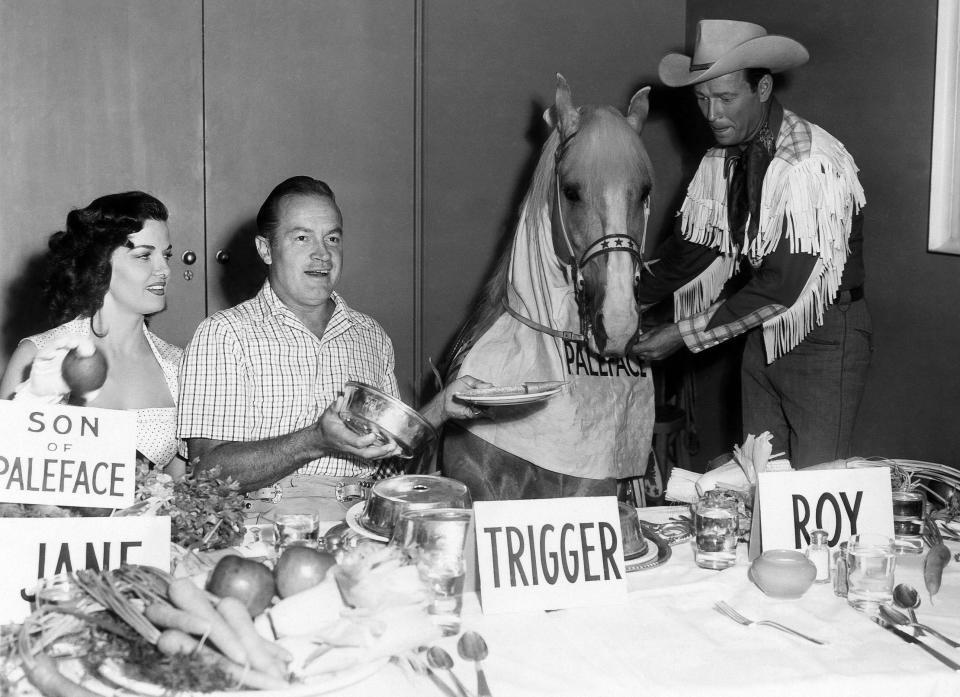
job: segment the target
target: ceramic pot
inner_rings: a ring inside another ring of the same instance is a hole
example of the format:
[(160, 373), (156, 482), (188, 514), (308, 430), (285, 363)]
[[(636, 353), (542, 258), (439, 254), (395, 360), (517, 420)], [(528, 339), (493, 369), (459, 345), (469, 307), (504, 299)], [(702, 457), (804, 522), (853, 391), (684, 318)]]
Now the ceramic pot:
[(782, 549), (766, 551), (751, 564), (750, 571), (751, 580), (768, 596), (783, 599), (793, 599), (801, 597), (811, 586), (817, 573), (815, 564), (799, 551)]

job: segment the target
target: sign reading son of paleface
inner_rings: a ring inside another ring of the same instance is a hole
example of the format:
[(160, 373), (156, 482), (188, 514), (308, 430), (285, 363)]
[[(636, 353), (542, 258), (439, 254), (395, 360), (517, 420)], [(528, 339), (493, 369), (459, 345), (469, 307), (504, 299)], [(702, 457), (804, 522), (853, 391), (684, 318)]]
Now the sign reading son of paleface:
[(38, 579), (49, 578), (58, 574), (86, 569), (104, 570), (117, 568), (124, 563), (148, 565), (167, 570), (170, 565), (170, 518), (165, 516), (126, 517), (52, 518), (0, 518), (0, 538), (7, 563), (0, 577), (0, 623), (20, 621), (29, 614)]
[(618, 603), (625, 600), (627, 590), (617, 502), (613, 496), (490, 502), (475, 502), (474, 507), (476, 542), (484, 613), (558, 609), (568, 607)]
[(0, 400), (0, 498), (2, 502), (113, 508), (126, 508), (134, 503), (136, 460), (136, 415), (129, 411), (58, 405), (38, 405), (25, 402)]
[(828, 544), (833, 547), (859, 533), (872, 533), (893, 537), (893, 522), (889, 468), (879, 466), (853, 469), (813, 470), (760, 473), (758, 477), (758, 496), (763, 549), (803, 549), (808, 544), (812, 530), (823, 529), (828, 533)]

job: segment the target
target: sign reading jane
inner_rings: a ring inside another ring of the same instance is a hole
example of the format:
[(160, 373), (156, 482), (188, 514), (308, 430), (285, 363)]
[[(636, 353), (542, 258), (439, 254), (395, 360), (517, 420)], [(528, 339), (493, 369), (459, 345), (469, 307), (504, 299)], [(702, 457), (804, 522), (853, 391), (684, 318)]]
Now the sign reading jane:
[(475, 502), (474, 507), (476, 542), (484, 613), (555, 609), (567, 607), (623, 602), (627, 591), (617, 502), (614, 496), (513, 501)]
[(25, 402), (0, 400), (0, 495), (0, 501), (14, 503), (33, 503), (89, 507), (124, 508), (133, 504), (135, 492), (136, 448), (136, 421), (133, 412), (84, 407), (30, 404)]
[(29, 614), (38, 579), (49, 578), (58, 574), (86, 569), (104, 570), (117, 568), (124, 563), (148, 565), (167, 570), (170, 564), (170, 518), (165, 516), (130, 517), (109, 518), (0, 518), (0, 537), (3, 541), (3, 549), (8, 562), (0, 579), (0, 623), (19, 621)]

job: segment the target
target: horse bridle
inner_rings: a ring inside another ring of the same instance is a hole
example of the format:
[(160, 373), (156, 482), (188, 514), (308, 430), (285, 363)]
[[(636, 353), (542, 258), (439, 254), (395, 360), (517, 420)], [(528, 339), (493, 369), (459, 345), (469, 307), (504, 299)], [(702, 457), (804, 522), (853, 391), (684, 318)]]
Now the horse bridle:
[(602, 236), (587, 246), (578, 260), (566, 227), (560, 197), (560, 164), (569, 143), (576, 135), (576, 132), (558, 144), (555, 155), (555, 200), (561, 231), (569, 253), (567, 264), (573, 284), (580, 325), (580, 333), (553, 329), (524, 316), (511, 308), (505, 297), (502, 302), (504, 309), (513, 317), (527, 326), (541, 332), (577, 343), (585, 343), (594, 330), (586, 307), (585, 282), (582, 271), (586, 264), (599, 257), (616, 252), (625, 252), (637, 258), (638, 266), (634, 278), (634, 296), (638, 301), (641, 278), (640, 269), (646, 267), (642, 252), (644, 246), (649, 216), (649, 197), (644, 202), (644, 221), (640, 244), (627, 234), (614, 234)]

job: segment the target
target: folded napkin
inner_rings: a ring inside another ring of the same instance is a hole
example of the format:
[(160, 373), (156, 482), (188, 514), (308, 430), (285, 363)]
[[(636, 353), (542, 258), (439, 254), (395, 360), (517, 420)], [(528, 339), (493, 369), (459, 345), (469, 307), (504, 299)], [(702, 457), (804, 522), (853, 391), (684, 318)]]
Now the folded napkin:
[(790, 471), (792, 467), (787, 459), (778, 457), (771, 459), (772, 447), (772, 435), (768, 432), (763, 432), (758, 436), (748, 435), (743, 444), (734, 446), (732, 459), (724, 465), (702, 474), (674, 467), (668, 482), (665, 496), (668, 500), (693, 503), (706, 492), (720, 486), (727, 489), (749, 492), (756, 486), (758, 473), (768, 471)]
[(277, 641), (293, 655), (289, 668), (295, 677), (306, 677), (339, 672), (414, 650), (421, 646), (427, 646), (442, 638), (441, 628), (434, 623), (423, 606), (401, 606), (380, 609), (374, 612), (359, 611), (347, 613), (334, 623), (314, 630), (309, 636), (289, 637)]
[(670, 478), (667, 483), (665, 494), (666, 500), (688, 503), (694, 503), (698, 497), (696, 489), (697, 482), (702, 475), (698, 473), (676, 467), (671, 470)]

